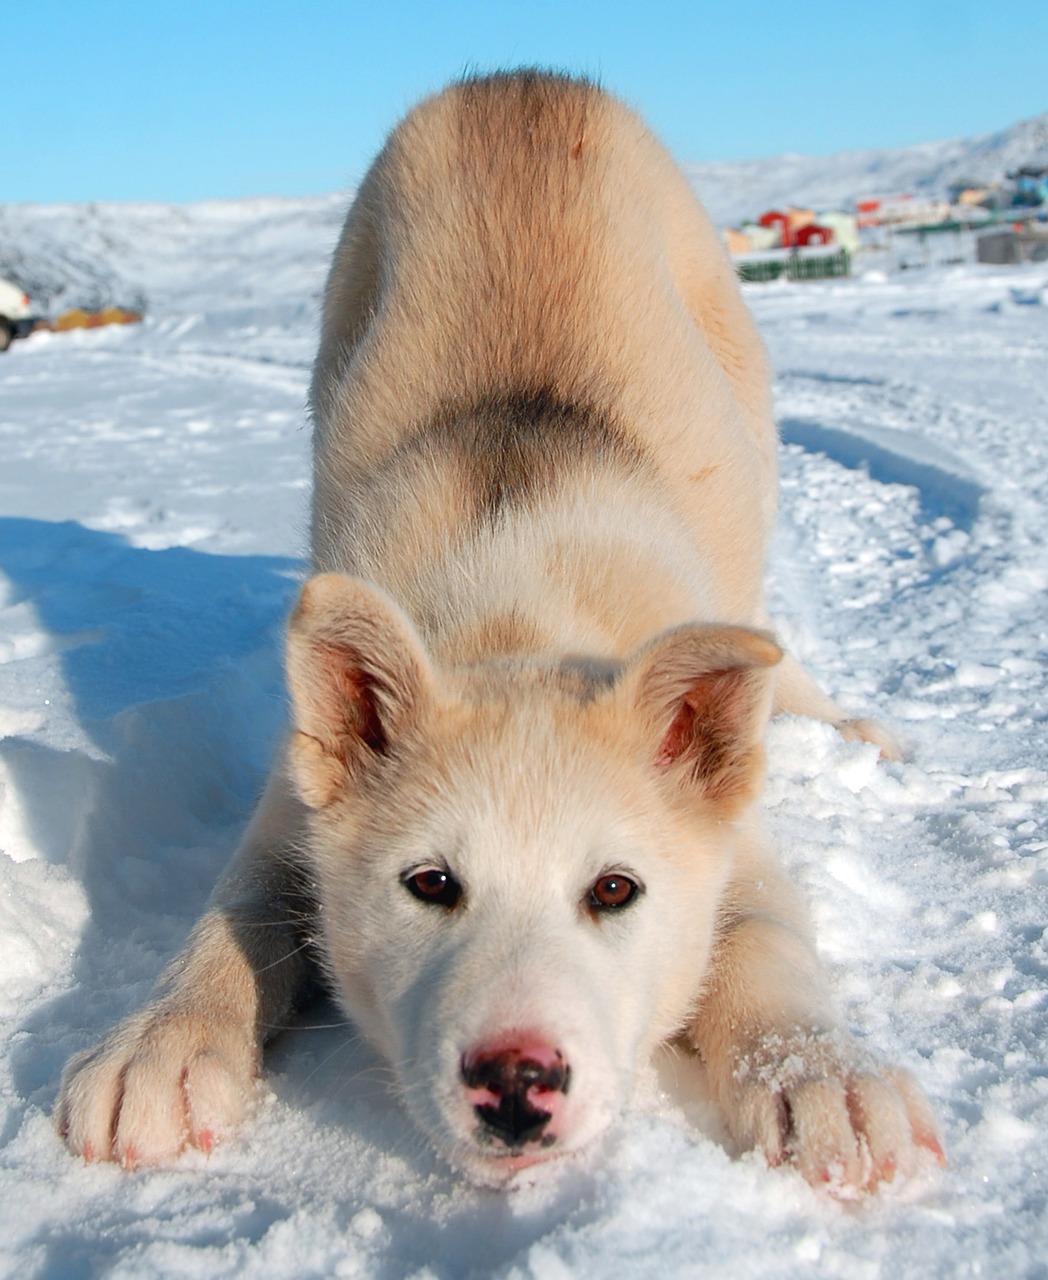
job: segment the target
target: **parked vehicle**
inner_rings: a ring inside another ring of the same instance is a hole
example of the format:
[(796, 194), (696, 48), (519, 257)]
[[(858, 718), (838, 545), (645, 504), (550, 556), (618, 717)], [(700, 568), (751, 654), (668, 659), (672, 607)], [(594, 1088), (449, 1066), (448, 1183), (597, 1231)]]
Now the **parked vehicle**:
[(6, 351), (14, 338), (25, 337), (34, 329), (34, 319), (30, 310), (30, 300), (20, 287), (5, 279), (0, 278), (0, 352)]

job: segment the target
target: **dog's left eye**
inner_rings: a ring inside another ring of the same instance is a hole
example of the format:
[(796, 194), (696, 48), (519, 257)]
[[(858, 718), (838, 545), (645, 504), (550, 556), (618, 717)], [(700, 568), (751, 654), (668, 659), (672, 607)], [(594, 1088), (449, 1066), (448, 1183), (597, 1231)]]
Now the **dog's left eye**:
[(450, 909), (456, 906), (462, 896), (462, 888), (458, 881), (444, 868), (426, 868), (406, 876), (403, 882), (411, 894), (424, 903), (441, 906)]
[(591, 888), (587, 897), (587, 904), (591, 910), (601, 912), (618, 910), (631, 904), (642, 890), (636, 881), (621, 873), (608, 873), (598, 878)]

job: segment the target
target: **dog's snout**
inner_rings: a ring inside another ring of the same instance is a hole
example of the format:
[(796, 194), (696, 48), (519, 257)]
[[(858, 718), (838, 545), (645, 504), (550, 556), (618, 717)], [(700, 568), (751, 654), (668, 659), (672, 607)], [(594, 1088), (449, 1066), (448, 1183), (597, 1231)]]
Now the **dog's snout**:
[(484, 1047), (462, 1056), (461, 1073), (468, 1097), (488, 1139), (500, 1141), (510, 1149), (517, 1150), (530, 1143), (548, 1146), (556, 1139), (547, 1129), (570, 1085), (571, 1071), (561, 1052), (539, 1041), (524, 1041), (508, 1046)]

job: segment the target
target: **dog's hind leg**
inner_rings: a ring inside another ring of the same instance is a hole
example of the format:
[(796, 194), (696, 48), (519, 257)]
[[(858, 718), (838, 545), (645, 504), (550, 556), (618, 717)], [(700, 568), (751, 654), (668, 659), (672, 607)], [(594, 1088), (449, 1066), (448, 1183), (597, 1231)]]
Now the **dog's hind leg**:
[(877, 746), (883, 759), (898, 760), (903, 758), (902, 748), (894, 736), (875, 720), (864, 718), (852, 718), (822, 689), (811, 675), (790, 654), (785, 654), (778, 668), (772, 715), (787, 713), (814, 718), (832, 724), (844, 738), (850, 741), (865, 741)]
[(129, 1166), (167, 1161), (189, 1144), (207, 1150), (241, 1120), (259, 1066), (262, 1044), (285, 1019), (295, 999), (308, 981), (312, 904), (296, 858), (303, 827), (303, 810), (277, 765), (238, 852), (215, 891), (209, 907), (180, 954), (161, 976), (151, 1003), (113, 1030), (100, 1044), (74, 1058), (65, 1071), (55, 1110), (55, 1124), (71, 1149), (89, 1160), (111, 1159)]

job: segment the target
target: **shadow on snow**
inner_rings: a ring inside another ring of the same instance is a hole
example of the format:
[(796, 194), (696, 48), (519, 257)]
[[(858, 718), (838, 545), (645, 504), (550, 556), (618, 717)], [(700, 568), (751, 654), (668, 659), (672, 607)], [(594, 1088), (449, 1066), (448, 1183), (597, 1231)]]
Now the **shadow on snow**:
[(18, 1092), (49, 1107), (67, 1054), (91, 1042), (140, 999), (195, 920), (257, 796), (285, 718), (279, 635), (300, 573), (296, 562), (273, 557), (212, 555), (181, 548), (154, 551), (135, 548), (119, 535), (89, 530), (80, 524), (0, 518), (0, 573), (8, 582), (8, 606), (26, 601), (50, 638), (81, 740), (65, 750), (23, 737), (0, 738), (0, 758), (16, 794), (26, 831), (40, 859), (67, 866), (85, 891), (90, 913), (78, 950), (74, 988), (28, 1019), (13, 1061)]
[(945, 515), (959, 528), (970, 533), (979, 515), (984, 489), (965, 463), (943, 447), (904, 431), (888, 428), (849, 424), (847, 429), (798, 418), (785, 418), (779, 424), (782, 443), (798, 445), (810, 453), (822, 453), (849, 469), (865, 469), (872, 479), (880, 483), (909, 485), (917, 488), (922, 514), (929, 523)]

